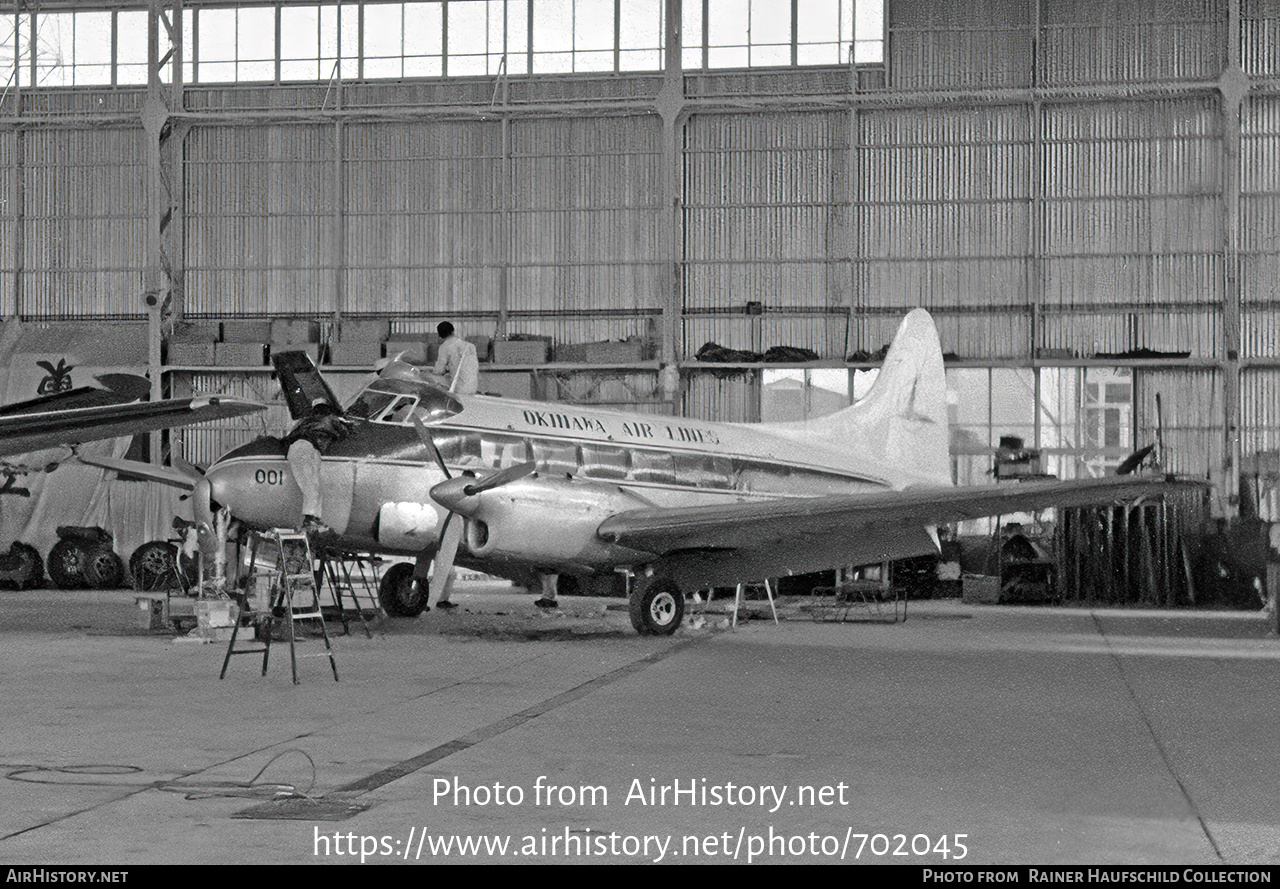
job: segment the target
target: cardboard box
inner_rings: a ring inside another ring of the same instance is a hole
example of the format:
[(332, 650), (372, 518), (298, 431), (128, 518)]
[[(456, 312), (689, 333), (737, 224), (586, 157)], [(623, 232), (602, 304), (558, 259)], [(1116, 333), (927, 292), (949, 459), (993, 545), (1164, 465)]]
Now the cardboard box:
[(533, 400), (533, 384), (532, 375), (527, 372), (485, 372), (480, 374), (478, 386), (478, 391), (483, 394), (489, 394), (509, 398), (524, 400)]
[(501, 365), (537, 365), (546, 363), (549, 350), (549, 341), (542, 339), (532, 339), (528, 340), (493, 340), (493, 363)]
[(469, 342), (475, 346), (478, 360), (485, 363), (489, 360), (491, 348), (491, 340), (489, 336), (481, 334), (464, 337)]
[(187, 366), (214, 366), (215, 343), (211, 340), (198, 342), (178, 341), (171, 341), (168, 345), (167, 361), (168, 365)]
[(272, 322), (268, 320), (236, 320), (222, 322), (222, 331), (221, 342), (228, 343), (261, 344), (271, 340), (271, 330)]
[(420, 364), (434, 363), (435, 357), (435, 346), (431, 345), (420, 339), (396, 338), (387, 341), (384, 345), (384, 350), (386, 357), (393, 357), (403, 352), (402, 359), (411, 363)]
[(623, 341), (606, 341), (583, 344), (557, 346), (555, 353), (555, 361), (560, 362), (596, 364), (633, 364), (645, 361), (645, 344), (643, 340), (636, 339)]
[(265, 354), (265, 344), (261, 342), (253, 343), (228, 343), (224, 342), (214, 344), (214, 363), (218, 366), (260, 366), (264, 364)]
[(269, 353), (274, 354), (291, 351), (302, 351), (308, 353), (314, 362), (318, 364), (321, 359), (321, 354), (322, 346), (318, 343), (278, 342), (273, 341), (269, 347)]
[(344, 339), (330, 344), (330, 364), (340, 366), (362, 367), (366, 366), (371, 367), (382, 358), (382, 343), (378, 341), (349, 341)]
[(306, 319), (273, 319), (271, 323), (270, 342), (286, 344), (291, 343), (314, 343), (320, 341), (320, 331), (318, 321)]
[(167, 627), (167, 593), (140, 593), (135, 596), (135, 602), (139, 611), (141, 628), (150, 630), (163, 629)]
[(169, 337), (169, 342), (200, 343), (206, 342), (210, 343), (218, 341), (221, 335), (221, 326), (219, 322), (198, 321), (196, 322), (183, 322), (176, 324), (173, 331)]
[(388, 339), (390, 332), (390, 324), (388, 320), (367, 320), (363, 319), (353, 320), (348, 319), (342, 321), (339, 328), (339, 339), (344, 342), (381, 343)]

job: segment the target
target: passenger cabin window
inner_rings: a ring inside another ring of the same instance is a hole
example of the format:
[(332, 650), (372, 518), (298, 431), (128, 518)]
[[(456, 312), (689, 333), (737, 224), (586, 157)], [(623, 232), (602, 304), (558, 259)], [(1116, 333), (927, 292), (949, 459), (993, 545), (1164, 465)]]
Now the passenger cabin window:
[(573, 475), (577, 473), (580, 465), (577, 445), (572, 443), (539, 441), (535, 440), (532, 444), (533, 458), (536, 462), (538, 471), (556, 475)]
[(671, 454), (657, 451), (635, 450), (631, 455), (632, 466), (630, 476), (632, 481), (666, 484), (672, 484), (676, 483), (675, 464)]
[(581, 473), (587, 478), (607, 480), (626, 480), (630, 466), (629, 452), (625, 448), (587, 444), (583, 444), (581, 447), (582, 463)]
[(676, 480), (678, 484), (715, 489), (730, 489), (733, 485), (733, 471), (732, 462), (727, 458), (702, 454), (675, 454), (674, 459)]

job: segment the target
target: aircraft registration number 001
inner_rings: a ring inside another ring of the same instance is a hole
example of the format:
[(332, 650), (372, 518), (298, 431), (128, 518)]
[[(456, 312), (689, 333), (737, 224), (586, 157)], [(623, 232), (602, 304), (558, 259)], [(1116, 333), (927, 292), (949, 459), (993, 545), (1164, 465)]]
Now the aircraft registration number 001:
[(255, 471), (254, 479), (257, 484), (264, 485), (283, 485), (286, 474), (284, 470), (276, 469), (259, 469)]

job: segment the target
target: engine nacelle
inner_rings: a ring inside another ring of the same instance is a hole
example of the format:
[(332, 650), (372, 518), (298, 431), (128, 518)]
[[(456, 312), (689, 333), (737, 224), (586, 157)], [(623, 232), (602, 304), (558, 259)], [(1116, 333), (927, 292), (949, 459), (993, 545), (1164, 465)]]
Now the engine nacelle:
[(613, 485), (537, 477), (529, 477), (477, 494), (467, 510), (466, 545), (471, 555), (552, 567), (587, 567), (604, 568), (634, 560), (640, 555), (636, 551), (606, 542), (597, 536), (596, 529), (608, 517), (622, 511), (650, 506), (648, 502)]

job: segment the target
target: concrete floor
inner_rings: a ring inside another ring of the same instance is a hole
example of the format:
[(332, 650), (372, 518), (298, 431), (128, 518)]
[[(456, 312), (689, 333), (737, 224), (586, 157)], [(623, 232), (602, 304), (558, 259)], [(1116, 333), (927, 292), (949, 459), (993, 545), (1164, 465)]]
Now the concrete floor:
[[(145, 630), (129, 592), (0, 592), (0, 669), (6, 677), (0, 739), (0, 859), (11, 864), (414, 862), (675, 861), (994, 863), (1280, 863), (1280, 776), (1275, 753), (1280, 735), (1280, 645), (1259, 613), (1140, 612), (964, 605), (955, 601), (913, 603), (906, 623), (819, 622), (813, 613), (784, 602), (782, 624), (756, 619), (727, 630), (720, 615), (665, 639), (634, 635), (621, 600), (565, 598), (559, 612), (540, 613), (522, 591), (467, 584), (455, 596), (457, 611), (388, 622), (334, 640), (341, 682), (334, 682), (323, 657), (300, 660), (301, 685), (291, 684), (286, 645), (275, 646), (266, 678), (256, 657), (233, 658), (226, 680), (217, 679), (226, 646), (179, 640), (171, 632)], [(481, 842), (471, 853), (439, 843)]]

